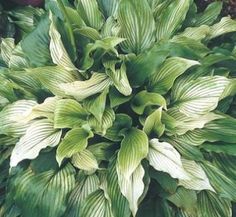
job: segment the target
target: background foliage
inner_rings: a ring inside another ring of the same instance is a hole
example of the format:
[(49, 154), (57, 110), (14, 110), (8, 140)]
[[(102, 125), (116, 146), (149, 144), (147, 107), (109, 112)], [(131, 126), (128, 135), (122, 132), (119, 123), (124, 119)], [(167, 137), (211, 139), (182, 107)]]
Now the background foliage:
[(236, 201), (236, 176), (235, 172), (236, 150), (235, 76), (236, 52), (236, 21), (228, 17), (221, 17), (222, 2), (213, 2), (201, 12), (192, 0), (78, 0), (74, 1), (46, 0), (44, 8), (18, 7), (7, 11), (1, 8), (1, 21), (4, 27), (0, 47), (0, 176), (0, 216), (11, 217), (77, 217), (127, 217), (131, 216), (146, 217), (232, 217), (232, 203)]

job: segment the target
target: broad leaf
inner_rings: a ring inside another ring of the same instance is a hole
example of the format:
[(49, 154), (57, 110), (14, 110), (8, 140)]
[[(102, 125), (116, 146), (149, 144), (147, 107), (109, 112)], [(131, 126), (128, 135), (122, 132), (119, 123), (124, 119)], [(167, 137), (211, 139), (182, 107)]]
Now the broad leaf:
[[(35, 217), (45, 216), (46, 217), (58, 216), (62, 216), (65, 211), (66, 207), (66, 203), (67, 197), (70, 192), (73, 188), (75, 184), (75, 179), (74, 177), (75, 173), (75, 169), (68, 163), (66, 166), (57, 171), (51, 170), (44, 172), (36, 174), (31, 170), (29, 169), (17, 176), (17, 177), (14, 181), (14, 190), (13, 192), (15, 201), (17, 206), (21, 207), (22, 214), (26, 217), (31, 217), (33, 212)], [(35, 187), (33, 192), (29, 186)]]
[(205, 172), (204, 171), (201, 166), (194, 161), (186, 160), (187, 159), (182, 159), (182, 163), (185, 170), (188, 173), (191, 178), (188, 180), (181, 180), (179, 181), (179, 185), (181, 185), (188, 189), (197, 190), (210, 190), (214, 192), (215, 192), (210, 183)]
[(181, 25), (185, 18), (189, 8), (190, 2), (190, 0), (177, 0), (173, 2), (164, 10), (163, 9), (163, 13), (161, 13), (160, 17), (157, 21), (157, 32), (156, 34), (157, 40), (168, 39), (179, 29)]
[(59, 85), (61, 90), (67, 95), (73, 96), (75, 98), (80, 101), (88, 97), (101, 92), (111, 85), (113, 83), (112, 82), (109, 77), (105, 74), (101, 73), (94, 73), (90, 79), (89, 80), (81, 81), (77, 81), (70, 83), (61, 84)]
[(220, 197), (214, 193), (205, 191), (203, 191), (198, 194), (198, 209), (197, 213), (199, 217), (231, 217), (232, 215), (231, 205), (230, 201), (221, 197)]
[(29, 125), (24, 119), (25, 118), (29, 115), (33, 107), (38, 104), (34, 101), (30, 100), (19, 100), (14, 103), (7, 106), (0, 112), (0, 123), (1, 121), (0, 130), (0, 134), (4, 134), (9, 135), (16, 137), (20, 136), (24, 134)]
[(94, 155), (89, 150), (85, 149), (77, 153), (72, 156), (72, 164), (79, 169), (87, 171), (93, 171), (97, 169), (98, 169), (98, 163)]
[(113, 217), (112, 210), (111, 212), (111, 207), (109, 201), (106, 197), (103, 191), (104, 190), (99, 189), (89, 195), (86, 199), (83, 206), (82, 205), (81, 213), (80, 217), (89, 217), (93, 216), (100, 217)]
[(179, 109), (179, 111), (183, 113), (188, 116), (197, 117), (205, 114), (215, 109), (224, 92), (226, 88), (230, 83), (230, 80), (222, 76), (210, 76), (208, 77), (201, 77), (195, 80), (190, 81), (183, 84), (181, 82), (176, 84), (172, 90), (172, 103), (174, 103), (175, 107)]
[(82, 18), (83, 20), (86, 24), (87, 25), (98, 30), (100, 29), (103, 24), (104, 20), (102, 13), (99, 10), (98, 5), (96, 0), (77, 0), (77, 10), (79, 14)]
[(124, 196), (122, 195), (118, 181), (118, 177), (116, 167), (116, 160), (114, 157), (110, 162), (107, 175), (107, 189), (109, 197), (111, 201), (111, 205), (112, 211), (115, 217), (120, 217), (129, 216), (130, 214), (129, 206), (128, 202)]
[(63, 159), (72, 157), (72, 155), (82, 151), (87, 147), (88, 141), (89, 138), (93, 137), (93, 133), (82, 128), (74, 128), (67, 133), (62, 141), (59, 145), (57, 149), (57, 156), (56, 154), (57, 161), (59, 164), (60, 165)]
[(147, 1), (139, 0), (121, 0), (118, 11), (118, 22), (121, 28), (119, 34), (123, 38), (127, 39), (121, 45), (122, 49), (126, 52), (132, 52), (137, 54), (142, 52), (147, 49), (153, 44), (154, 40), (154, 29), (155, 25), (153, 16), (150, 8)]
[(132, 99), (132, 103), (131, 106), (134, 112), (138, 114), (143, 114), (147, 106), (160, 106), (166, 109), (166, 103), (165, 98), (163, 98), (160, 94), (152, 92), (148, 92), (145, 90), (140, 92)]
[(26, 131), (25, 135), (21, 137), (19, 141), (15, 146), (12, 152), (10, 163), (10, 166), (13, 167), (17, 166), (17, 164), (23, 160), (28, 159), (33, 159), (37, 157), (42, 149), (44, 149), (49, 146), (51, 147), (55, 147), (59, 142), (62, 134), (61, 130), (57, 130), (53, 128), (53, 123), (52, 123), (46, 119), (41, 119), (43, 120), (38, 120), (32, 123)]
[(190, 178), (189, 176), (185, 170), (182, 164), (180, 154), (175, 150), (173, 146), (166, 142), (161, 142), (157, 139), (152, 139), (150, 142), (150, 146), (148, 155), (148, 159), (151, 166), (156, 170), (165, 172), (169, 174), (174, 178), (182, 179), (186, 179), (189, 180)]
[(78, 178), (78, 180), (75, 187), (71, 193), (69, 197), (68, 202), (67, 210), (65, 216), (66, 217), (66, 215), (73, 217), (75, 217), (79, 216), (81, 209), (81, 207), (85, 200), (89, 195), (97, 190), (99, 186), (99, 180), (96, 174), (88, 175), (86, 175), (80, 172)]
[(123, 133), (124, 137), (124, 138), (121, 143), (121, 147), (118, 153), (117, 164), (117, 171), (118, 169), (121, 176), (128, 180), (129, 180), (132, 174), (144, 158), (147, 156), (148, 152), (148, 138), (146, 134), (142, 131), (138, 129), (134, 128), (129, 129)]
[(156, 71), (149, 79), (149, 89), (162, 95), (167, 93), (169, 89), (173, 86), (175, 79), (182, 74), (189, 68), (195, 65), (199, 65), (200, 63), (196, 61), (186, 59), (178, 57), (172, 57), (167, 59), (161, 67), (161, 68), (156, 70)]
[(87, 119), (88, 114), (85, 109), (84, 109), (80, 103), (72, 99), (60, 99), (56, 104), (55, 110), (54, 123), (54, 127), (57, 128), (71, 128), (81, 126)]
[(49, 31), (50, 39), (50, 51), (53, 62), (55, 64), (62, 67), (63, 68), (70, 71), (76, 70), (76, 68), (73, 64), (65, 48), (61, 39), (61, 36), (56, 27), (52, 14), (50, 12), (50, 18), (51, 22)]

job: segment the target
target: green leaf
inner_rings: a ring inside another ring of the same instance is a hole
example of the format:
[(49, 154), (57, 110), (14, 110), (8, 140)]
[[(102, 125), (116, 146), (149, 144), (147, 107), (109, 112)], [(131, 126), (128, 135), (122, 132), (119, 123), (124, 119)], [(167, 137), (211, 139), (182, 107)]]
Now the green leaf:
[(99, 189), (89, 195), (86, 199), (83, 206), (82, 205), (81, 215), (79, 216), (84, 217), (89, 217), (93, 216), (100, 217), (113, 217), (109, 201), (106, 197), (103, 191), (104, 190)]
[(21, 43), (23, 51), (26, 55), (28, 59), (29, 59), (32, 66), (37, 67), (43, 66), (47, 65), (51, 63), (51, 59), (50, 55), (49, 46), (50, 41), (49, 34), (49, 28), (50, 24), (48, 16), (44, 15), (41, 20), (35, 29), (23, 39)]
[(101, 38), (100, 34), (96, 29), (89, 27), (85, 26), (78, 29), (75, 29), (74, 32), (77, 33), (81, 34), (82, 35), (95, 41), (98, 40), (102, 39)]
[(230, 201), (219, 196), (212, 192), (204, 191), (203, 191), (198, 194), (198, 209), (197, 213), (199, 217), (230, 217), (232, 216), (231, 203)]
[(15, 43), (13, 38), (4, 38), (2, 39), (1, 40), (0, 49), (1, 53), (0, 54), (2, 55), (0, 55), (3, 60), (4, 61), (6, 65), (10, 65), (8, 64), (11, 58), (12, 54), (13, 51), (15, 47)]
[(74, 82), (76, 79), (76, 75), (72, 72), (66, 70), (58, 66), (47, 66), (43, 67), (40, 67), (32, 69), (27, 69), (28, 74), (34, 78), (39, 80), (43, 86), (55, 95), (61, 96), (65, 96), (65, 94), (63, 90), (61, 90), (60, 85), (66, 83)]
[(173, 85), (176, 78), (183, 74), (186, 70), (195, 65), (201, 64), (197, 61), (195, 61), (178, 57), (172, 57), (167, 59), (161, 67), (161, 68), (156, 71), (149, 79), (149, 89), (162, 95), (167, 93)]
[(89, 195), (97, 190), (99, 186), (99, 180), (96, 174), (86, 175), (80, 172), (78, 178), (77, 182), (75, 187), (71, 193), (68, 200), (67, 212), (66, 212), (65, 216), (75, 217), (79, 216), (81, 209), (81, 207), (85, 200)]
[(114, 157), (110, 162), (108, 169), (107, 178), (107, 189), (109, 197), (111, 201), (111, 205), (112, 211), (115, 217), (119, 217), (130, 216), (130, 213), (128, 201), (126, 199), (121, 193), (118, 181), (118, 177), (116, 169), (116, 160)]
[(118, 91), (115, 87), (111, 87), (109, 90), (109, 96), (110, 104), (111, 108), (113, 108), (123, 104), (129, 101), (130, 101), (130, 100), (132, 97), (132, 95), (128, 96), (125, 96)]
[(213, 25), (210, 30), (210, 34), (208, 38), (211, 39), (215, 38), (219, 36), (227, 33), (234, 32), (236, 31), (236, 21), (232, 19), (229, 17), (223, 17), (220, 22)]
[(86, 109), (89, 112), (99, 121), (103, 120), (102, 119), (103, 114), (105, 110), (106, 104), (106, 100), (108, 92), (108, 89), (105, 89), (102, 93), (96, 96), (93, 96), (84, 100), (83, 104)]
[(194, 161), (183, 159), (182, 158), (182, 163), (185, 170), (189, 175), (191, 178), (188, 180), (179, 180), (179, 185), (183, 186), (188, 189), (197, 190), (199, 191), (204, 190), (210, 190), (214, 192), (215, 192), (210, 183), (205, 172), (204, 171), (201, 166)]
[(149, 152), (148, 155), (148, 159), (151, 166), (156, 170), (165, 172), (169, 174), (174, 178), (183, 179), (190, 179), (189, 175), (187, 173), (184, 169), (183, 165), (182, 164), (180, 154), (174, 149), (172, 145), (166, 142), (161, 142), (157, 139), (152, 139), (150, 142)]
[(201, 164), (202, 168), (204, 169), (209, 179), (211, 184), (215, 190), (218, 194), (220, 196), (223, 198), (230, 199), (228, 200), (236, 201), (236, 196), (234, 193), (234, 189), (236, 189), (236, 185), (235, 181), (231, 179), (223, 173), (223, 171), (212, 165), (212, 164), (208, 162), (204, 162), (202, 163)]
[(31, 111), (34, 106), (38, 104), (34, 101), (30, 100), (19, 100), (5, 107), (0, 113), (0, 123), (1, 121), (0, 130), (0, 134), (4, 134), (14, 136), (12, 137), (17, 137), (23, 135), (26, 131), (26, 130), (29, 126), (29, 124), (24, 120)]
[(120, 134), (121, 130), (126, 129), (127, 129), (131, 128), (132, 124), (132, 120), (130, 116), (120, 113), (122, 114), (116, 114), (115, 119), (112, 126), (107, 130), (105, 135), (103, 136), (112, 141), (120, 141), (122, 140), (122, 136)]
[(111, 127), (115, 119), (115, 114), (113, 110), (109, 108), (106, 108), (103, 114), (102, 119), (103, 120), (99, 121), (93, 116), (90, 116), (88, 120), (88, 125), (93, 129), (97, 132), (96, 133), (100, 134), (104, 136), (106, 133), (107, 129)]
[(146, 90), (139, 92), (132, 100), (131, 107), (135, 113), (136, 113), (140, 115), (144, 113), (146, 107), (152, 105), (158, 106), (162, 106), (165, 110), (166, 108), (166, 102), (164, 98), (159, 94), (158, 93), (148, 92)]
[(138, 129), (134, 128), (130, 128), (123, 133), (124, 137), (124, 138), (121, 143), (121, 147), (118, 153), (117, 165), (117, 169), (120, 171), (120, 175), (126, 179), (129, 180), (132, 174), (139, 165), (143, 159), (147, 156), (148, 152), (148, 138), (146, 134), (142, 131)]
[(123, 62), (120, 68), (116, 70), (115, 68), (115, 64), (112, 64), (112, 68), (111, 66), (110, 70), (107, 70), (106, 73), (111, 79), (113, 81), (114, 85), (120, 93), (126, 96), (127, 96), (131, 95), (132, 91), (132, 89), (129, 83), (129, 81), (126, 74), (126, 67), (124, 63)]
[[(74, 168), (69, 164), (57, 171), (51, 170), (37, 174), (36, 174), (31, 170), (29, 169), (17, 176), (14, 182), (14, 191), (11, 193), (14, 195), (14, 199), (18, 207), (20, 207), (23, 215), (26, 217), (36, 216), (34, 217), (46, 216), (44, 217), (61, 216), (65, 212), (67, 196), (73, 188), (75, 184), (75, 177), (74, 179), (75, 172)], [(33, 192), (31, 187), (34, 188)]]
[(98, 169), (98, 163), (94, 155), (89, 150), (85, 149), (77, 153), (72, 156), (72, 164), (79, 169), (89, 171), (93, 171), (97, 169)]
[(79, 14), (76, 10), (70, 7), (65, 7), (65, 10), (67, 14), (69, 20), (73, 27), (74, 26), (78, 28), (82, 28), (81, 27), (85, 26), (85, 24), (83, 20)]
[(152, 133), (152, 132), (156, 134), (159, 137), (157, 138), (161, 137), (164, 132), (165, 128), (165, 126), (161, 121), (162, 111), (162, 107), (160, 107), (160, 108), (156, 110), (147, 117), (144, 124), (143, 131), (148, 135)]
[(113, 155), (115, 151), (114, 146), (114, 144), (109, 142), (100, 142), (102, 143), (98, 143), (88, 146), (88, 148), (87, 149), (92, 152), (92, 153), (96, 158), (99, 161), (106, 160), (104, 161), (109, 161), (110, 159)]
[(232, 143), (234, 144), (226, 143), (227, 142), (212, 143), (207, 143), (207, 142), (202, 144), (201, 148), (207, 151), (208, 152), (220, 153), (224, 153), (229, 155), (233, 155), (236, 156), (236, 144)]
[(201, 129), (202, 128), (208, 123), (214, 120), (220, 119), (224, 117), (221, 115), (210, 112), (206, 114), (201, 116), (201, 118), (189, 117), (182, 113), (176, 108), (172, 108), (167, 111), (168, 115), (169, 115), (174, 118), (175, 126), (175, 128), (171, 130), (172, 133), (180, 135), (184, 134), (188, 131), (190, 131), (199, 128)]
[(120, 0), (98, 0), (98, 1), (100, 4), (104, 13), (107, 16), (105, 17), (109, 17), (112, 16), (116, 18), (117, 16), (118, 7), (120, 2)]
[(118, 22), (121, 28), (119, 34), (123, 38), (127, 39), (121, 44), (121, 48), (122, 48), (124, 52), (130, 53), (134, 53), (138, 54), (151, 47), (154, 41), (154, 32), (155, 24), (151, 9), (146, 1), (140, 0), (121, 0), (118, 11)]
[(49, 31), (50, 39), (50, 50), (51, 56), (53, 63), (65, 69), (70, 71), (77, 70), (73, 63), (72, 62), (65, 48), (61, 39), (61, 36), (56, 27), (53, 17), (52, 13), (51, 12), (49, 16), (51, 22)]
[(62, 100), (58, 100), (58, 101), (56, 104), (54, 120), (54, 127), (57, 128), (71, 128), (82, 125), (87, 120), (88, 114), (85, 109), (84, 109), (80, 103), (72, 99), (60, 99)]
[(67, 83), (61, 84), (59, 85), (62, 92), (63, 90), (66, 95), (74, 96), (72, 97), (76, 98), (79, 102), (80, 101), (88, 97), (101, 92), (103, 91), (112, 84), (112, 82), (109, 77), (105, 74), (101, 73), (94, 73), (90, 79), (89, 80), (81, 81), (76, 81), (71, 83)]
[(210, 25), (217, 19), (221, 12), (223, 4), (222, 2), (212, 2), (212, 3), (208, 5), (206, 9), (201, 13), (197, 15), (196, 20), (194, 23), (195, 26), (208, 25)]
[(23, 119), (27, 122), (34, 119), (39, 118), (45, 117), (52, 121), (54, 120), (54, 113), (56, 106), (57, 101), (61, 99), (57, 97), (47, 97), (44, 102), (40, 104), (38, 104), (32, 107), (31, 112)]
[(168, 197), (167, 198), (167, 199), (178, 207), (190, 214), (195, 214), (197, 210), (197, 196), (196, 192), (186, 189), (182, 187), (179, 187), (176, 192), (176, 193)]
[(139, 164), (128, 178), (126, 175), (122, 170), (122, 168), (118, 166), (117, 169), (119, 183), (120, 189), (122, 193), (126, 198), (128, 200), (130, 209), (134, 217), (136, 215), (138, 208), (139, 200), (142, 195), (144, 191), (144, 185), (143, 180), (145, 173), (145, 172), (141, 164)]
[(99, 10), (98, 5), (96, 0), (77, 0), (77, 10), (79, 14), (82, 18), (86, 25), (96, 29), (98, 30), (101, 29), (102, 26), (104, 22), (104, 19), (102, 14)]
[(61, 165), (61, 163), (64, 158), (68, 158), (72, 157), (72, 155), (82, 151), (87, 147), (89, 138), (93, 137), (93, 133), (82, 128), (75, 128), (67, 132), (67, 133), (62, 141), (59, 145), (57, 149), (57, 151), (56, 158), (59, 165)]
[(138, 86), (142, 85), (147, 78), (151, 75), (156, 72), (156, 71), (165, 60), (171, 51), (165, 47), (158, 44), (157, 44), (152, 47), (152, 48), (141, 53), (135, 57), (131, 58), (127, 63), (127, 74), (129, 79), (132, 86)]
[(158, 41), (164, 39), (169, 39), (180, 27), (185, 18), (187, 13), (189, 9), (190, 4), (190, 0), (177, 0), (173, 2), (161, 13), (160, 17), (157, 22), (157, 29), (156, 36)]
[(53, 128), (53, 123), (52, 123), (46, 119), (41, 119), (43, 120), (38, 120), (32, 123), (26, 131), (25, 135), (21, 137), (19, 141), (15, 146), (12, 152), (10, 163), (10, 166), (13, 167), (17, 166), (17, 164), (23, 160), (28, 159), (33, 159), (37, 157), (42, 149), (44, 149), (49, 146), (50, 147), (55, 147), (60, 142), (61, 134), (62, 134), (61, 130), (57, 130)]
[(224, 92), (226, 88), (230, 83), (230, 80), (222, 76), (210, 76), (206, 77), (201, 77), (195, 80), (193, 80), (184, 83), (180, 82), (175, 85), (172, 89), (172, 103), (175, 107), (179, 109), (179, 111), (188, 116), (193, 117), (198, 117), (207, 113), (215, 109)]

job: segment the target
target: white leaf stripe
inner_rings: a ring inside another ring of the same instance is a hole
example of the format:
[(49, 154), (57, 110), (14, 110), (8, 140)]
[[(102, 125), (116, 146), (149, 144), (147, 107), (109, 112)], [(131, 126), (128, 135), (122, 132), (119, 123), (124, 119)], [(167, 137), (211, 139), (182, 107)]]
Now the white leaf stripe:
[(235, 32), (236, 30), (236, 21), (231, 19), (230, 17), (223, 17), (220, 22), (215, 24), (216, 25), (211, 26), (210, 31), (209, 39), (211, 39), (230, 32)]
[(66, 69), (70, 71), (77, 70), (73, 63), (72, 62), (62, 42), (60, 33), (58, 31), (56, 28), (51, 11), (49, 16), (51, 21), (49, 32), (50, 38), (51, 38), (50, 43), (50, 51), (53, 62), (53, 63)]
[(190, 179), (189, 175), (186, 172), (183, 167), (181, 160), (180, 154), (175, 150), (173, 146), (166, 142), (161, 142), (160, 143), (158, 139), (152, 139), (150, 142), (148, 157), (150, 164), (153, 168), (159, 171), (162, 171), (167, 173), (174, 178), (183, 179)]
[(61, 90), (64, 91), (65, 94), (68, 95), (75, 97), (79, 101), (84, 99), (90, 96), (101, 92), (112, 84), (112, 82), (109, 77), (105, 74), (101, 73), (94, 73), (90, 79), (89, 80), (81, 81), (77, 81), (70, 83), (61, 84), (59, 85)]
[(143, 159), (147, 156), (148, 152), (148, 138), (146, 134), (142, 131), (138, 129), (134, 128), (130, 128), (124, 135), (124, 138), (121, 143), (121, 147), (118, 153), (117, 166), (117, 170), (119, 170), (122, 176), (128, 180), (140, 163), (142, 159)]
[(85, 23), (89, 26), (98, 30), (102, 27), (104, 20), (104, 19), (101, 12), (99, 10), (98, 5), (96, 0), (78, 0), (79, 3), (78, 4), (77, 9), (81, 17), (83, 18)]
[(10, 163), (10, 167), (15, 167), (18, 163), (25, 159), (33, 159), (37, 157), (40, 151), (48, 146), (54, 147), (55, 146), (59, 143), (61, 135), (61, 130), (56, 130), (53, 128), (53, 124), (49, 121), (45, 119), (41, 120), (40, 120), (33, 122), (27, 130), (25, 134), (19, 141), (14, 148), (12, 152)]
[(122, 0), (119, 5), (118, 14), (118, 22), (121, 28), (119, 34), (122, 37), (128, 39), (122, 43), (121, 46), (124, 51), (129, 52), (139, 53), (143, 51), (151, 46), (154, 40), (154, 19), (150, 8), (147, 2), (142, 0)]
[(103, 191), (102, 190), (98, 190), (89, 195), (84, 204), (82, 208), (81, 215), (81, 217), (89, 217), (93, 216), (100, 217), (113, 217), (111, 210), (111, 208), (109, 202), (106, 198)]
[(29, 124), (25, 122), (24, 118), (26, 118), (28, 114), (30, 114), (31, 111), (34, 106), (38, 104), (35, 101), (31, 100), (19, 100), (14, 103), (7, 106), (0, 112), (0, 123), (1, 121), (0, 129), (0, 133), (3, 134), (9, 134), (12, 136), (17, 137), (23, 135), (28, 127), (29, 127)]
[(179, 185), (181, 185), (188, 189), (199, 190), (210, 190), (214, 192), (216, 192), (215, 191), (211, 185), (207, 176), (201, 166), (194, 161), (186, 160), (187, 159), (182, 159), (182, 163), (184, 168), (187, 172), (191, 178), (190, 180), (179, 180)]
[(89, 195), (97, 190), (99, 186), (99, 180), (96, 174), (88, 175), (84, 175), (83, 173), (79, 173), (78, 181), (77, 182), (76, 186), (73, 190), (69, 197), (68, 202), (67, 210), (65, 214), (65, 216), (67, 215), (71, 217), (75, 217), (79, 216), (82, 204), (88, 196)]
[(129, 208), (128, 203), (124, 196), (121, 194), (119, 185), (118, 181), (118, 177), (116, 169), (116, 160), (113, 159), (109, 166), (109, 171), (107, 175), (107, 185), (108, 194), (111, 200), (111, 205), (113, 213), (115, 217), (122, 217), (130, 215), (130, 211)]
[(157, 30), (156, 37), (157, 35), (157, 40), (168, 39), (172, 36), (172, 35), (180, 26), (185, 18), (186, 15), (189, 8), (190, 2), (190, 0), (175, 0), (164, 10), (159, 19), (157, 22)]
[(210, 76), (206, 77), (201, 77), (195, 80), (190, 81), (183, 84), (182, 82), (176, 84), (176, 85), (172, 90), (172, 101), (179, 110), (181, 112), (188, 116), (195, 116), (203, 115), (215, 109), (226, 87), (230, 84), (230, 80), (222, 76)]
[(136, 214), (137, 213), (139, 200), (142, 195), (144, 191), (144, 185), (143, 180), (145, 173), (145, 172), (141, 164), (139, 164), (135, 170), (133, 172), (130, 177), (126, 177), (124, 176), (122, 171), (119, 170), (119, 168), (117, 168), (118, 177), (120, 189), (122, 193), (127, 199), (128, 200), (130, 209), (134, 217)]
[(201, 64), (197, 61), (182, 58), (178, 57), (172, 57), (167, 59), (159, 70), (151, 76), (150, 81), (150, 85), (152, 90), (161, 94), (165, 94), (172, 86), (176, 78), (182, 74), (189, 68), (195, 65)]
[(76, 167), (82, 170), (91, 171), (98, 169), (98, 163), (95, 157), (89, 150), (85, 149), (80, 152), (77, 153), (72, 156), (72, 164)]
[[(75, 182), (74, 176), (75, 172), (74, 168), (69, 164), (68, 164), (57, 172), (50, 170), (42, 173), (36, 174), (29, 170), (25, 172), (16, 178), (15, 183), (15, 191), (16, 193), (15, 198), (16, 202), (22, 205), (22, 214), (27, 217), (29, 217), (29, 210), (33, 213), (35, 217), (46, 216), (44, 217), (55, 216), (61, 216), (64, 212), (65, 207), (66, 203), (67, 194), (73, 189)], [(34, 191), (28, 187), (34, 185)], [(22, 204), (22, 200), (27, 201)], [(50, 202), (51, 206), (47, 206)]]

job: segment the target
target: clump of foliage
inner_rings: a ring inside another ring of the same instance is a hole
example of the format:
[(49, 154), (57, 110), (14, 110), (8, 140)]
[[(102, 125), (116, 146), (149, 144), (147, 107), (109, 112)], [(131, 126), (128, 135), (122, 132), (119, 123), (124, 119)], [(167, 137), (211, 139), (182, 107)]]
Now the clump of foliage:
[(73, 1), (47, 0), (44, 9), (28, 7), (17, 8), (8, 12), (8, 18), (16, 27), (18, 31), (17, 39), (9, 37), (1, 39), (0, 78), (0, 208), (0, 216), (13, 217), (128, 217), (132, 216), (145, 217), (232, 217), (231, 203), (236, 200), (236, 134), (235, 92), (236, 52), (235, 43), (236, 21), (229, 17), (219, 18), (222, 7), (222, 2), (213, 2), (204, 11), (199, 13), (193, 0), (79, 0)]

